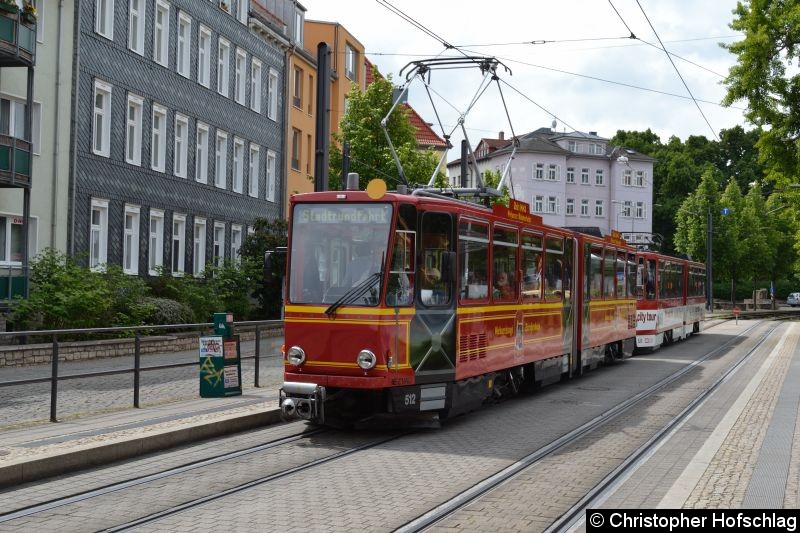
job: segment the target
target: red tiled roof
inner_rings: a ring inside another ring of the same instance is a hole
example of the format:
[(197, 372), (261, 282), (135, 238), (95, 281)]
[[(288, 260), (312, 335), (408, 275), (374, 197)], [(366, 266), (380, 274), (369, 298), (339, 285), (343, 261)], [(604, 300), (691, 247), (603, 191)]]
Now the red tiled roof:
[(416, 135), (417, 145), (421, 147), (447, 148), (447, 144), (444, 139), (434, 132), (430, 125), (421, 118), (414, 108), (407, 104), (403, 104), (409, 111), (409, 118), (416, 131)]

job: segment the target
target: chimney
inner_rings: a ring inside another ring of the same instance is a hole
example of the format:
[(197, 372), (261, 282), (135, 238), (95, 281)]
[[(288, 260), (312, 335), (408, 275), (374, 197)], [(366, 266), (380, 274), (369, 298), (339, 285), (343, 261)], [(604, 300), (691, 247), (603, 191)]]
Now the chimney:
[(504, 131), (500, 131), (499, 134), (499, 140), (504, 140)]

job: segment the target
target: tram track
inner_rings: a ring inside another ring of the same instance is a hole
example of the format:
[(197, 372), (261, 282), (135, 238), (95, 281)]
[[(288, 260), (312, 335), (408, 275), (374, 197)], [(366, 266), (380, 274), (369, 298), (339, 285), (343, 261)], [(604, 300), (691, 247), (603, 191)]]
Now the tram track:
[[(535, 451), (483, 480), (395, 530), (402, 533), (415, 532), (428, 530), (510, 480), (608, 424), (641, 403), (657, 394), (702, 364), (736, 343), (763, 323), (757, 322), (733, 338), (651, 386)], [(584, 510), (603, 495), (607, 490), (652, 449), (698, 406), (752, 356), (774, 332), (780, 324), (776, 323), (763, 333), (756, 343), (732, 365), (709, 387), (660, 430), (606, 478), (582, 498), (550, 527), (547, 531), (561, 531), (567, 529), (578, 522)]]

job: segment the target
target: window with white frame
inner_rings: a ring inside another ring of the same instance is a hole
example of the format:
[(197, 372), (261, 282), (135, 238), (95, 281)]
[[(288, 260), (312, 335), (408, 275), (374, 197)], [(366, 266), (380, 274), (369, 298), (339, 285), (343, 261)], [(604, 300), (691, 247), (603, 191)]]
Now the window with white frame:
[(548, 174), (547, 176), (548, 180), (555, 181), (558, 179), (558, 166), (555, 164), (549, 164), (548, 169)]
[(301, 132), (297, 129), (293, 127), (292, 132), (291, 162), (291, 168), (299, 171), (300, 169), (301, 148), (302, 136)]
[(544, 179), (544, 164), (542, 163), (537, 163), (535, 164), (534, 173), (534, 179), (540, 180)]
[(188, 153), (189, 129), (189, 122), (186, 116), (176, 113), (175, 118), (174, 147), (174, 175), (178, 177), (187, 178)]
[(237, 9), (237, 19), (244, 24), (248, 23), (249, 0), (238, 0)]
[(295, 12), (294, 38), (297, 43), (303, 44), (304, 40), (304, 11), (298, 8)]
[(95, 154), (107, 157), (110, 155), (110, 138), (111, 116), (111, 96), (112, 86), (99, 80), (95, 80), (94, 85), (93, 133), (92, 150)]
[(192, 20), (190, 16), (184, 12), (180, 12), (178, 18), (176, 61), (177, 62), (176, 69), (179, 74), (187, 78), (190, 78), (191, 54), (191, 34)]
[(158, 275), (158, 268), (163, 266), (164, 211), (151, 209), (149, 216), (149, 244), (148, 271), (150, 275)]
[(163, 66), (168, 67), (169, 50), (168, 51), (169, 41), (169, 14), (170, 6), (165, 0), (156, 0), (155, 8), (154, 27), (153, 50), (153, 58), (155, 62)]
[(41, 146), (41, 103), (34, 103), (32, 117), (31, 134), (30, 139), (25, 133), (25, 117), (27, 106), (25, 102), (20, 100), (0, 97), (0, 134), (6, 135), (20, 139), (28, 140), (32, 142), (32, 149), (35, 154), (39, 154)]
[(580, 215), (583, 216), (589, 216), (589, 200), (587, 199), (582, 199), (581, 202), (581, 206)]
[(227, 188), (227, 133), (217, 130), (216, 134), (215, 151), (215, 185), (220, 188)]
[(632, 184), (632, 170), (630, 169), (625, 169), (623, 172), (623, 185), (627, 186), (631, 186)]
[(109, 39), (113, 40), (114, 19), (114, 0), (95, 0), (95, 32)]
[(267, 169), (266, 173), (267, 187), (267, 200), (271, 202), (275, 202), (276, 190), (277, 186), (276, 179), (277, 181), (276, 164), (277, 159), (275, 151), (269, 150), (267, 152)]
[(247, 56), (245, 51), (237, 48), (236, 53), (234, 84), (234, 97), (236, 102), (242, 105), (246, 104), (245, 96), (246, 90), (246, 74)]
[[(0, 265), (9, 266), (13, 266), (22, 265), (24, 245), (24, 218), (20, 215), (0, 214)], [(38, 217), (29, 217), (29, 244), (29, 257), (35, 256), (37, 247), (36, 242)]]
[(604, 204), (603, 200), (596, 200), (595, 203), (595, 216), (600, 217), (604, 216), (604, 211), (603, 206), (604, 208)]
[(559, 211), (559, 202), (557, 197), (553, 196), (549, 196), (547, 203), (547, 213), (557, 214)]
[(534, 199), (534, 212), (538, 213), (542, 213), (543, 212), (544, 198), (542, 195), (536, 195)]
[(207, 183), (208, 175), (208, 158), (209, 126), (198, 121), (197, 124), (196, 143), (195, 166), (195, 181), (202, 183)]
[(232, 191), (240, 193), (243, 191), (244, 173), (244, 140), (240, 138), (234, 137), (233, 148), (233, 176)]
[(230, 54), (230, 42), (220, 37), (218, 42), (217, 83), (217, 92), (222, 95), (227, 97), (229, 94), (230, 76), (229, 78)]
[(108, 208), (109, 202), (105, 199), (92, 198), (91, 202), (90, 229), (90, 244), (89, 265), (92, 270), (102, 270), (107, 262), (108, 230)]
[(582, 168), (581, 171), (581, 184), (589, 185), (589, 169), (587, 168)]
[(171, 264), (172, 274), (177, 276), (182, 275), (185, 271), (185, 251), (186, 229), (186, 215), (182, 214), (173, 214), (172, 237), (172, 245), (171, 249), (172, 259)]
[(645, 218), (645, 207), (644, 202), (640, 201), (637, 201), (636, 204), (635, 213), (635, 217), (640, 219)]
[(239, 265), (241, 264), (240, 250), (242, 242), (243, 230), (241, 225), (233, 224), (231, 226), (231, 247), (230, 254), (231, 260), (234, 264)]
[(124, 212), (123, 258), (123, 271), (128, 274), (138, 275), (139, 265), (139, 247), (140, 207), (133, 205), (125, 205)]
[(596, 169), (595, 184), (600, 186), (604, 185), (604, 173), (603, 169)]
[(214, 264), (220, 267), (224, 265), (225, 255), (225, 233), (226, 227), (224, 222), (214, 222), (213, 243), (213, 260)]
[(261, 113), (262, 87), (262, 66), (261, 61), (255, 58), (251, 58), (250, 79), (250, 106), (252, 110), (258, 113)]
[(358, 62), (357, 57), (358, 55), (356, 50), (349, 43), (345, 43), (345, 76), (352, 81), (357, 81), (357, 72)]
[(206, 241), (206, 218), (196, 217), (194, 219), (193, 246), (193, 274), (200, 277), (205, 269)]
[(207, 28), (201, 25), (199, 28), (198, 39), (198, 83), (206, 87), (210, 87), (211, 44), (211, 31)]
[(135, 165), (141, 165), (142, 126), (143, 114), (143, 98), (133, 94), (129, 94), (127, 101), (126, 136), (126, 142), (125, 159), (127, 163)]
[(167, 112), (166, 108), (157, 104), (153, 104), (152, 121), (151, 146), (151, 169), (161, 172), (165, 172), (166, 152), (166, 130)]
[(257, 146), (251, 143), (249, 149), (249, 162), (248, 169), (249, 183), (248, 192), (251, 197), (259, 197), (260, 166), (260, 148)]
[(139, 55), (144, 55), (144, 41), (146, 14), (146, 0), (129, 0), (129, 23), (128, 48)]
[(569, 216), (573, 216), (574, 214), (574, 199), (570, 198), (566, 199), (566, 215)]
[(574, 167), (567, 167), (566, 176), (566, 182), (569, 183), (575, 183), (575, 171)]
[(645, 172), (640, 170), (636, 171), (636, 178), (635, 185), (639, 187), (643, 187), (644, 186), (645, 176)]
[(37, 10), (36, 37), (38, 43), (44, 43), (44, 36), (46, 32), (46, 21), (48, 20), (45, 14), (45, 10), (46, 2), (42, 1), (37, 1), (35, 6)]
[(577, 145), (576, 141), (568, 141), (568, 150), (571, 152), (577, 152), (578, 145)]
[(622, 205), (622, 216), (628, 218), (632, 217), (632, 202), (630, 201), (624, 201)]
[(270, 68), (269, 72), (267, 93), (268, 117), (273, 120), (277, 120), (278, 98), (278, 72)]

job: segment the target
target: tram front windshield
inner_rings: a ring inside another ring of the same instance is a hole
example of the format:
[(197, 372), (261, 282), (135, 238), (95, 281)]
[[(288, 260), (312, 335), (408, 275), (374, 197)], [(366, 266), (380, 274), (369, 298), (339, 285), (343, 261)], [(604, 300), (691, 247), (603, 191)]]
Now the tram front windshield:
[(392, 204), (356, 204), (332, 203), (328, 204), (296, 204), (293, 213), (290, 252), (288, 300), (293, 303), (319, 303), (330, 304), (338, 302), (354, 305), (376, 306), (379, 301), (392, 218)]

